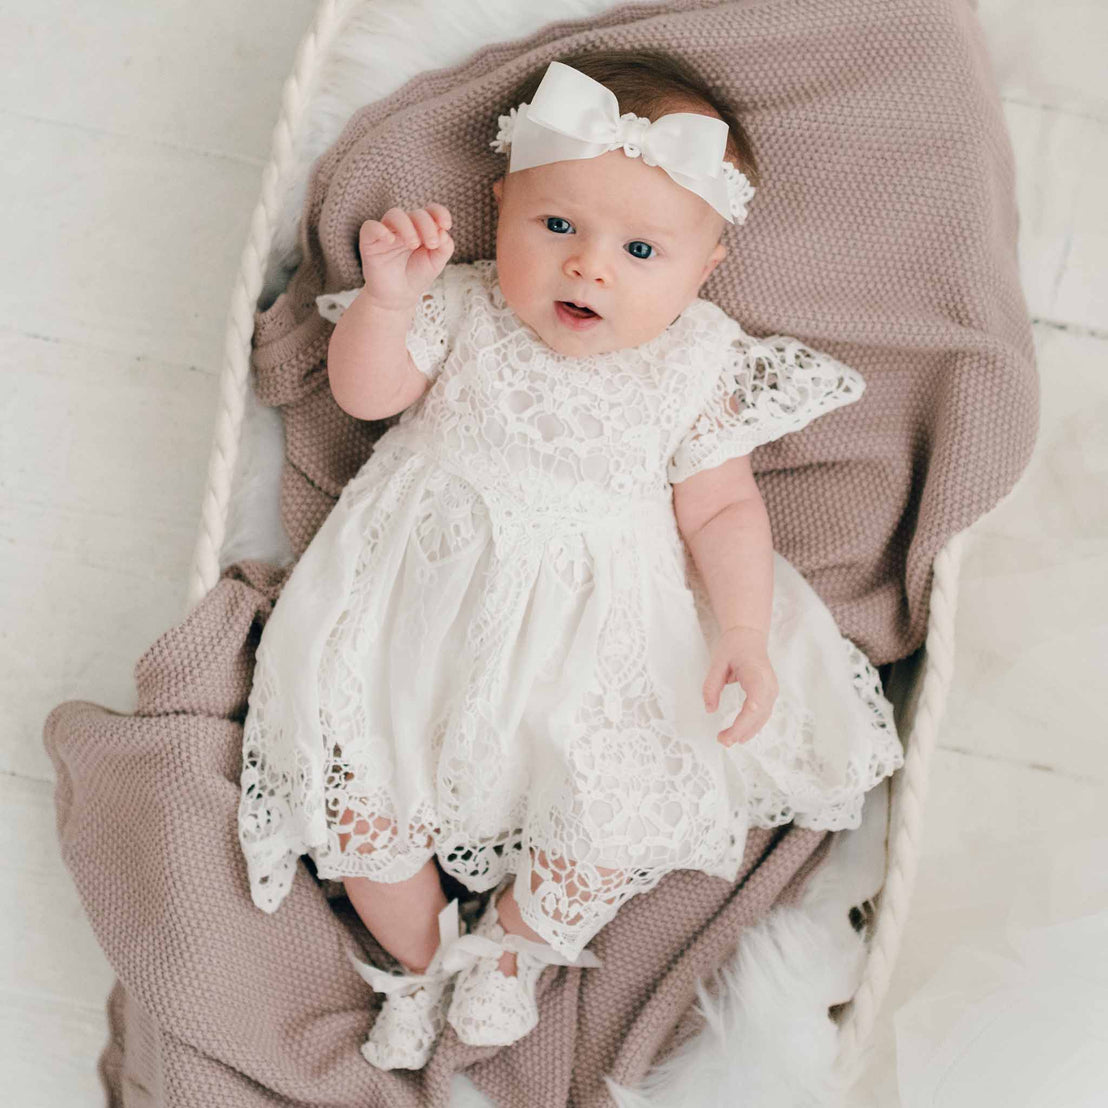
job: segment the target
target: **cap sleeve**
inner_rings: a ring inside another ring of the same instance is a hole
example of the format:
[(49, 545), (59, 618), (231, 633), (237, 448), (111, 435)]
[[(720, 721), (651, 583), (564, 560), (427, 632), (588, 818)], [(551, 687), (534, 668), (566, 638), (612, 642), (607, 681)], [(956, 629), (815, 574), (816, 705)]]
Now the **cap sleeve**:
[[(437, 377), (455, 343), (461, 319), (461, 266), (447, 264), (420, 298), (406, 337), (406, 346), (416, 367), (432, 381)], [(326, 319), (335, 323), (363, 289), (358, 288), (316, 296), (317, 310)]]
[(669, 481), (676, 484), (703, 470), (718, 466), (729, 459), (749, 454), (755, 447), (801, 429), (822, 414), (859, 400), (866, 386), (859, 372), (789, 336), (775, 335), (755, 339), (734, 325), (739, 332), (727, 346), (723, 369), (713, 383), (708, 396), (691, 426), (684, 433), (666, 466)]

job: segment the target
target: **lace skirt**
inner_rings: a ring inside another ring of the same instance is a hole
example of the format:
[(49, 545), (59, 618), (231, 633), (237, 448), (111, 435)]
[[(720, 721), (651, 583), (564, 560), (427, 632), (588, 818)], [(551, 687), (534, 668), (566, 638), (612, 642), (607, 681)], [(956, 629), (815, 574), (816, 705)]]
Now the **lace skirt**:
[(732, 881), (739, 872), (749, 826), (858, 827), (865, 792), (903, 764), (903, 752), (876, 672), (862, 652), (840, 634), (830, 612), (801, 575), (777, 554), (769, 652), (780, 690), (770, 720), (748, 743), (724, 748), (715, 736), (733, 721), (745, 697), (736, 682), (725, 686), (716, 712), (706, 711), (701, 693), (717, 623), (678, 537), (671, 507), (555, 534), (493, 526), (487, 502), (467, 482), (416, 450), (379, 443), (292, 571), (262, 633), (244, 730), (239, 832), (255, 904), (273, 912), (289, 890), (300, 854), (310, 854), (321, 877), (360, 876), (393, 883), (413, 876), (430, 858), (475, 892), (495, 887), (511, 874), (524, 921), (561, 953), (573, 958), (624, 902), (674, 869), (697, 869)]

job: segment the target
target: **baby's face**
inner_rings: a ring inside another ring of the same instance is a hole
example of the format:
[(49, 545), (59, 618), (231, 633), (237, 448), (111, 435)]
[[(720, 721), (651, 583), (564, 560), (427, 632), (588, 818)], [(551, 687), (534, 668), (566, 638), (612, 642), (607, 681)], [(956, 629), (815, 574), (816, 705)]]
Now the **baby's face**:
[[(638, 346), (662, 333), (698, 295), (700, 287), (727, 251), (718, 239), (727, 221), (701, 197), (675, 183), (661, 167), (650, 166), (618, 149), (593, 158), (557, 162), (518, 171), (496, 181), (492, 187), (498, 204), (497, 269), (502, 292), (513, 312), (557, 352), (576, 358)], [(567, 301), (590, 308), (600, 316), (581, 323), (559, 305)]]

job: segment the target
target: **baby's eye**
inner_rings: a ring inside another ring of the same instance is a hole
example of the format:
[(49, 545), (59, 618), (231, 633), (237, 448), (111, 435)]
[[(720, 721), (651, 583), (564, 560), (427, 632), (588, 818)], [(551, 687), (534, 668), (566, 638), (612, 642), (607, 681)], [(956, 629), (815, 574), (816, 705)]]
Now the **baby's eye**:
[(633, 257), (646, 260), (652, 256), (652, 253), (646, 253), (636, 252), (633, 248), (641, 247), (648, 251), (653, 251), (654, 249), (651, 245), (640, 240), (636, 240), (627, 245)]
[(547, 217), (545, 221), (548, 229), (557, 233), (561, 234), (566, 232), (561, 228), (556, 226), (552, 228), (551, 223), (564, 224), (567, 228), (571, 226), (568, 221), (561, 217)]

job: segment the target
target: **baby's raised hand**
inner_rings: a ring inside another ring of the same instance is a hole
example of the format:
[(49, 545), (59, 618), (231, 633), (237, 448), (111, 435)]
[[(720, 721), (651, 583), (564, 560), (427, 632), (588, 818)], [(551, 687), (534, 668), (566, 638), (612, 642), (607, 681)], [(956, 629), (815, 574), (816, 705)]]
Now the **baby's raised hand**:
[(739, 626), (727, 629), (720, 634), (713, 646), (708, 674), (702, 687), (706, 709), (713, 712), (718, 708), (720, 692), (725, 684), (737, 680), (746, 695), (742, 708), (730, 727), (718, 733), (717, 740), (726, 746), (745, 742), (757, 734), (769, 717), (778, 694), (777, 680), (766, 650), (766, 633), (755, 628)]
[(452, 225), (452, 214), (442, 204), (432, 203), (426, 207), (408, 212), (398, 206), (390, 209), (378, 220), (366, 220), (359, 229), (359, 247), (365, 285), (362, 295), (380, 307), (405, 311), (415, 304), (443, 269), (454, 250), (454, 241), (447, 231)]

